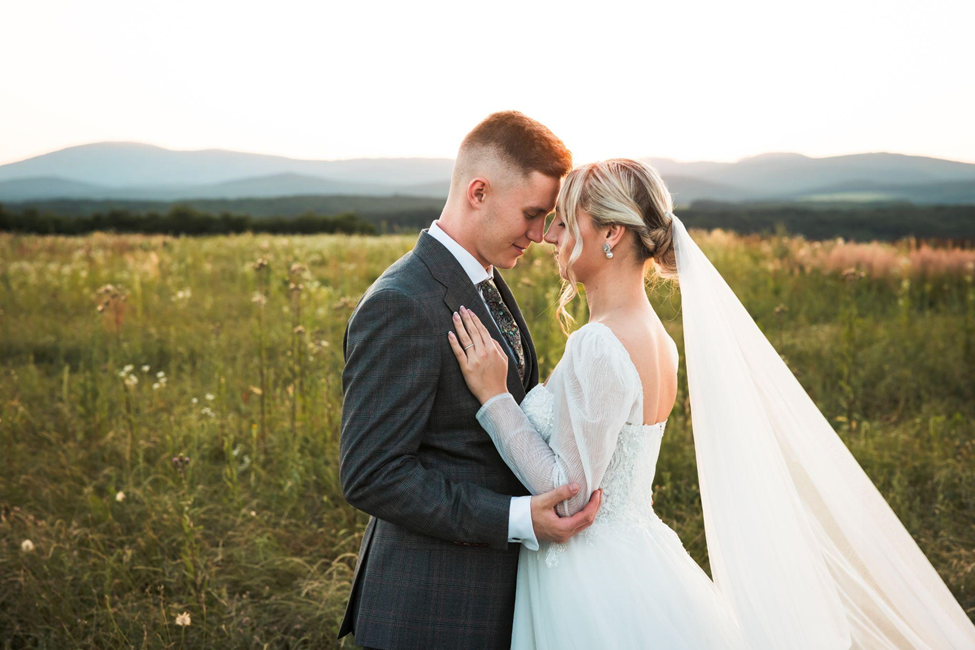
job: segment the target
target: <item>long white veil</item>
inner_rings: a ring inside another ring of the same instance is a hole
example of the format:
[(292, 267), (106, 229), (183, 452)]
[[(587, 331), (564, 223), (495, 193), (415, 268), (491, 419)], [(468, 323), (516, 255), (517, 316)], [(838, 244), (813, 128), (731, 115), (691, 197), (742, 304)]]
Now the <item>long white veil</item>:
[(671, 213), (681, 296), (685, 352), (694, 437), (708, 549), (714, 584), (732, 603), (751, 647), (765, 649), (890, 648), (975, 649), (975, 628), (927, 558), (719, 273), (688, 234), (682, 222)]

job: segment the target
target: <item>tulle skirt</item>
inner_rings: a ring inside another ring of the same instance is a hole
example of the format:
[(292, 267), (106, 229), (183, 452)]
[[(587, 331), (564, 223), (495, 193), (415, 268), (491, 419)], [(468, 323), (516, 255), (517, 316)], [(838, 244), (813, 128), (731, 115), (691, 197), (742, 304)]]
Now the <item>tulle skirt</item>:
[(641, 517), (638, 523), (603, 525), (596, 524), (559, 546), (541, 541), (538, 552), (521, 548), (519, 562), (511, 648), (515, 650), (630, 648), (672, 650), (689, 649), (714, 650), (747, 648), (736, 615), (706, 573), (685, 550), (677, 534), (654, 514)]

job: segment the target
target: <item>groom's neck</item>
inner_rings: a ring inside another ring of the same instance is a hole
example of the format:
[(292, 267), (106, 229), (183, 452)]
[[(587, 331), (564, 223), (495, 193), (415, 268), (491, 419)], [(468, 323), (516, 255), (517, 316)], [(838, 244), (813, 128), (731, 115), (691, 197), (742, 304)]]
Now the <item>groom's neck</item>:
[(467, 233), (460, 219), (455, 217), (449, 216), (445, 211), (436, 221), (437, 225), (458, 244), (468, 252), (484, 267), (485, 271), (491, 274), (493, 270), (492, 265), (485, 260), (481, 258), (474, 248), (471, 242), (467, 241)]

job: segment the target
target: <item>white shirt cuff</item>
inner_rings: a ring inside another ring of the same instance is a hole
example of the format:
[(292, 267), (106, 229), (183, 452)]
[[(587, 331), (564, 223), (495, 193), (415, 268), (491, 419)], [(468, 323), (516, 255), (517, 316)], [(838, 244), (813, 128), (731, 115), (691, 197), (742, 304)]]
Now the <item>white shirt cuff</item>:
[(509, 512), (508, 542), (519, 542), (529, 550), (538, 551), (539, 545), (532, 526), (531, 510), (531, 495), (511, 497)]

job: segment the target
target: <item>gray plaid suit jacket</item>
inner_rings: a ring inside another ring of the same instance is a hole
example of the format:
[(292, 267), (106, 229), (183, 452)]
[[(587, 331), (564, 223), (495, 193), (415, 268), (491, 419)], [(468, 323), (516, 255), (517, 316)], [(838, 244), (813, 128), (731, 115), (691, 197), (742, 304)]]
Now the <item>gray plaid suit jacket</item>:
[[(510, 497), (530, 494), (502, 460), (489, 436), (474, 418), (480, 404), (467, 387), (446, 335), (453, 329), (452, 315), (462, 304), (475, 312), (497, 341), (504, 342), (474, 285), (453, 255), (424, 228), (413, 250), (391, 265), (367, 290), (349, 319), (344, 341), (345, 365), (342, 377), (344, 394), (339, 461), (343, 494), (350, 504), (371, 515), (362, 540), (350, 595), (338, 638), (352, 632), (358, 645), (388, 649), (413, 648), (509, 648), (520, 543), (507, 543)], [(538, 382), (537, 356), (526, 324), (507, 285), (495, 268), (494, 281), (522, 331), (526, 368), (524, 383), (519, 377), (515, 362), (509, 356), (508, 389), (519, 403)]]

